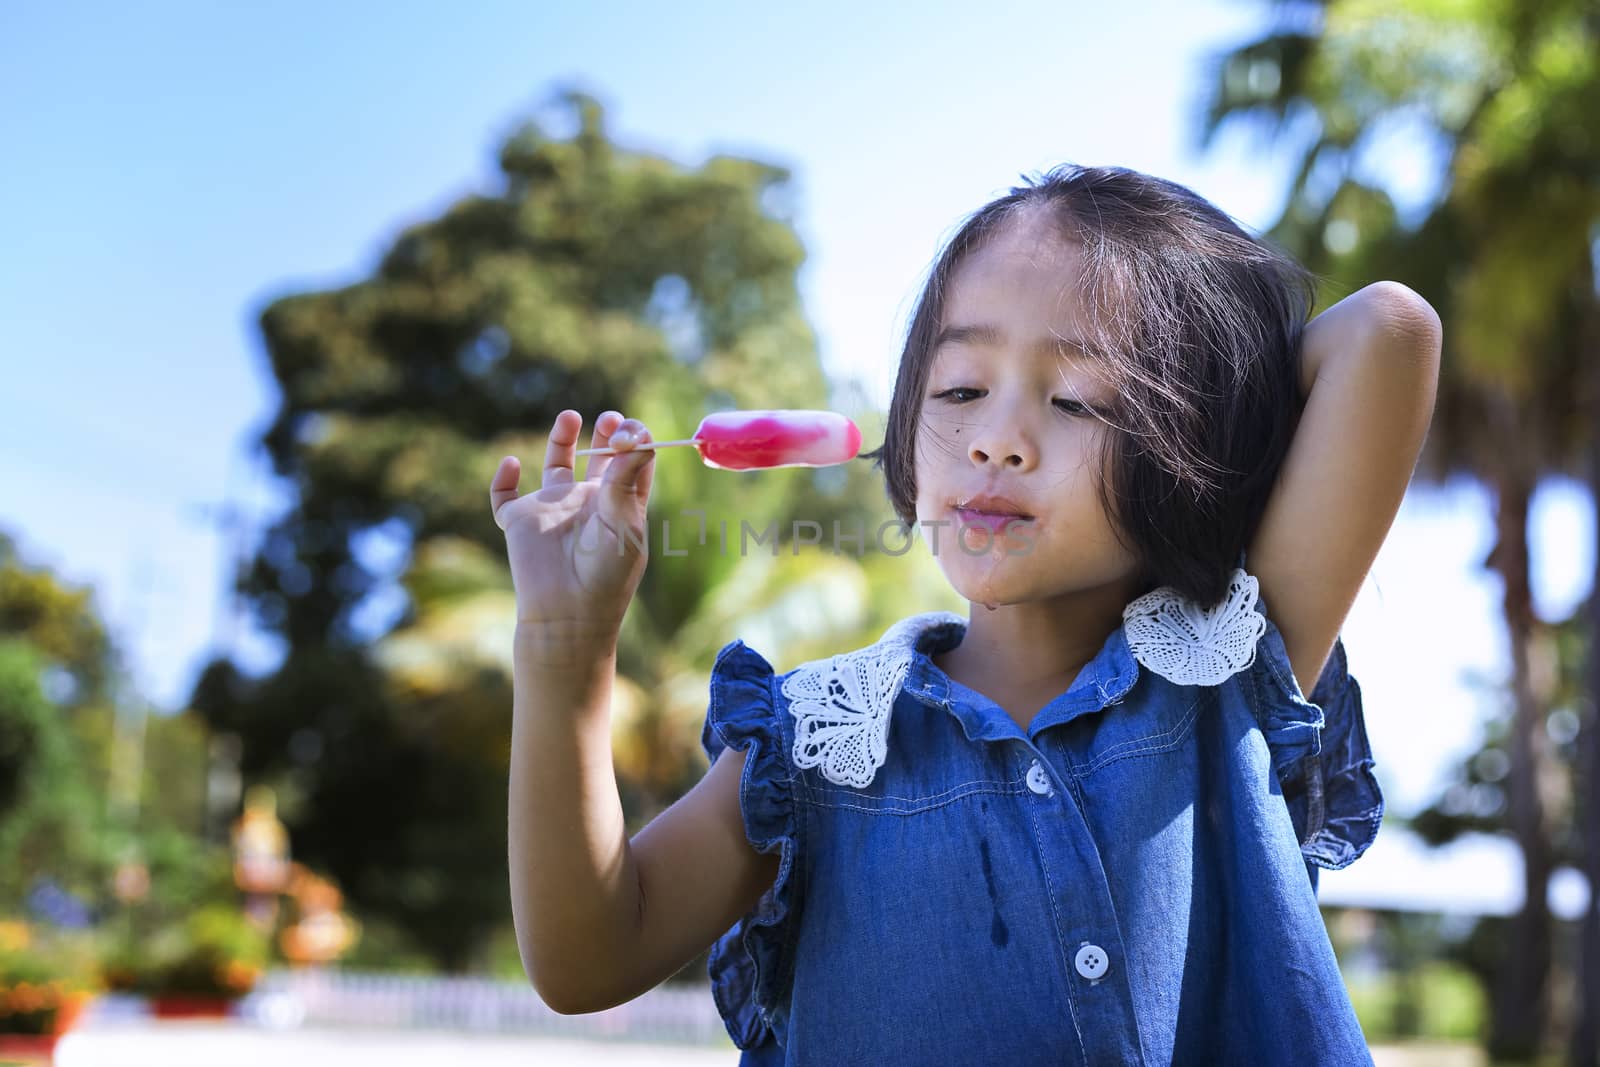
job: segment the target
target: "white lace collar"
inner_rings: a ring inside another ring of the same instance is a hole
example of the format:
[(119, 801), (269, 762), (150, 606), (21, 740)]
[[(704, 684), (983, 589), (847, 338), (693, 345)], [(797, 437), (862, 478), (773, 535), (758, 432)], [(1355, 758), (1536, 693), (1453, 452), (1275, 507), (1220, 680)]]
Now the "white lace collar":
[(964, 624), (965, 620), (951, 612), (933, 612), (908, 617), (891, 626), (875, 645), (803, 664), (787, 676), (780, 687), (796, 720), (793, 762), (801, 768), (818, 767), (828, 781), (859, 788), (869, 784), (885, 758), (890, 713), (912, 662), (917, 641), (928, 628), (945, 623)]
[(1236, 567), (1230, 579), (1228, 593), (1220, 603), (1207, 611), (1168, 587), (1161, 587), (1132, 601), (1123, 611), (1123, 627), (1130, 649), (1141, 665), (1179, 685), (1215, 685), (1252, 664), (1257, 643), (1266, 630), (1266, 617), (1254, 609), (1259, 596), (1259, 579)]
[[(913, 661), (918, 640), (932, 627), (967, 621), (952, 612), (931, 612), (908, 617), (894, 624), (871, 646), (800, 665), (785, 678), (780, 688), (797, 723), (792, 758), (799, 768), (817, 768), (830, 782), (860, 788), (869, 784), (886, 758), (888, 730), (892, 708)], [(1255, 608), (1259, 587), (1257, 579), (1236, 567), (1224, 601), (1207, 611), (1164, 586), (1136, 599), (1123, 610), (1123, 629), (1130, 651), (1142, 666), (1179, 685), (1215, 685), (1250, 665), (1267, 621)]]

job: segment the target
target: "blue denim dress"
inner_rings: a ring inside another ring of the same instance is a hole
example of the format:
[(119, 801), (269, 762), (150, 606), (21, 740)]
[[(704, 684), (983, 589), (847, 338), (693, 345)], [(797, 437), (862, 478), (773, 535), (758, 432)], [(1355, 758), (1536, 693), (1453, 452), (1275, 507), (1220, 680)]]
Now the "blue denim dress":
[(780, 673), (740, 640), (723, 647), (715, 663), (702, 745), (711, 761), (727, 746), (748, 751), (739, 797), (748, 838), (760, 852), (782, 854), (775, 885), (712, 948), (708, 967), (715, 1003), (746, 1064), (874, 1065), (1371, 1064), (1316, 901), (1316, 869), (1348, 866), (1372, 843), (1383, 813), (1356, 680), (1349, 675), (1342, 638), (1306, 700), (1252, 575), (1236, 569), (1228, 601), (1206, 612), (1164, 588), (1137, 599), (1082, 673), (1023, 730), (999, 705), (944, 674), (929, 657), (961, 643), (966, 620), (945, 611), (904, 618), (872, 646)]

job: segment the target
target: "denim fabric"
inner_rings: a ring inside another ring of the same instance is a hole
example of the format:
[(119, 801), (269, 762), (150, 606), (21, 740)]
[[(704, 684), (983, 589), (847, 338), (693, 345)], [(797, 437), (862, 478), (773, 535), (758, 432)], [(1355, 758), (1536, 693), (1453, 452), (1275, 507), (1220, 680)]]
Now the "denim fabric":
[(1120, 626), (1073, 683), (1023, 729), (996, 703), (946, 676), (929, 658), (962, 639), (960, 617), (930, 615), (892, 709), (886, 760), (862, 789), (838, 784), (793, 762), (795, 724), (771, 664), (739, 640), (716, 657), (702, 745), (712, 761), (726, 746), (749, 750), (739, 796), (748, 838), (759, 851), (782, 854), (775, 886), (713, 946), (709, 966), (713, 997), (745, 1064), (1371, 1064), (1316, 902), (1316, 869), (1345, 867), (1371, 845), (1384, 811), (1363, 722), (1361, 695), (1339, 640), (1308, 701), (1295, 683), (1281, 634), (1269, 618), (1248, 666), (1215, 685), (1177, 685), (1138, 663)]

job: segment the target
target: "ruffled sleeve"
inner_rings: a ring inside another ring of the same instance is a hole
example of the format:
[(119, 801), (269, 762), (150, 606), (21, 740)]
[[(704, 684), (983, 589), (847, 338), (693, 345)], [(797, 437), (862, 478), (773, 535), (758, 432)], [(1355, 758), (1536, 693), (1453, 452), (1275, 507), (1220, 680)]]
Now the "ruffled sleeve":
[(1308, 700), (1295, 680), (1283, 638), (1262, 600), (1256, 606), (1266, 620), (1266, 628), (1257, 645), (1251, 672), (1257, 713), (1307, 866), (1338, 870), (1355, 861), (1373, 842), (1383, 815), (1384, 801), (1373, 770), (1374, 761), (1365, 727), (1362, 694), (1356, 679), (1350, 676), (1342, 636), (1337, 639)]
[(708, 711), (702, 735), (702, 746), (713, 764), (726, 747), (747, 751), (740, 787), (740, 804), (747, 838), (759, 852), (782, 854), (775, 882), (754, 907), (712, 945), (708, 965), (713, 997), (733, 1041), (741, 1049), (771, 1048), (787, 1034), (788, 992), (792, 984), (793, 938), (799, 919), (796, 869), (802, 855), (791, 760), (792, 737), (781, 697), (776, 694), (773, 667), (759, 654), (737, 639), (721, 650), (713, 666)]

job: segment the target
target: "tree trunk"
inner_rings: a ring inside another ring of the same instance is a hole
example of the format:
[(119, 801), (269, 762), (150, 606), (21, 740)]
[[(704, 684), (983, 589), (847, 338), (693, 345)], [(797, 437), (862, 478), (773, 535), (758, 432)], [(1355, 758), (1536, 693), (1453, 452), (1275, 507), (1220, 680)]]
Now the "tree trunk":
[[(1580, 927), (1574, 1033), (1568, 1059), (1572, 1067), (1600, 1067), (1600, 546), (1596, 546), (1595, 575), (1588, 600), (1589, 628), (1587, 707), (1581, 711), (1575, 808), (1582, 851), (1582, 864), (1589, 886), (1589, 903)], [(1600, 413), (1600, 316), (1600, 305), (1591, 301), (1585, 321), (1586, 332), (1581, 341), (1586, 350), (1589, 373), (1585, 403), (1590, 414)], [(1591, 502), (1600, 510), (1600, 433), (1595, 432), (1591, 421), (1588, 463), (1588, 478)]]
[[(1542, 742), (1549, 683), (1534, 674), (1539, 624), (1532, 607), (1527, 526), (1534, 479), (1530, 465), (1518, 461), (1513, 446), (1498, 480), (1496, 509), (1497, 541), (1486, 564), (1503, 579), (1503, 607), (1511, 653), (1514, 706), (1509, 739), (1508, 820), (1524, 858), (1524, 901), (1521, 909), (1507, 924), (1507, 937), (1492, 997), (1489, 1054), (1495, 1059), (1532, 1058), (1540, 1048), (1547, 1015), (1547, 990), (1551, 961), (1551, 919), (1547, 903), (1547, 888), (1553, 865), (1552, 850), (1540, 793)], [(1519, 436), (1509, 396), (1493, 406), (1498, 439), (1512, 446)]]
[[(1596, 552), (1596, 571), (1588, 602), (1590, 624), (1587, 704), (1579, 734), (1578, 775), (1580, 784), (1575, 805), (1583, 854), (1582, 864), (1590, 890), (1588, 905), (1580, 927), (1579, 963), (1575, 1005), (1575, 1025), (1569, 1059), (1571, 1067), (1600, 1067), (1600, 809), (1600, 729), (1600, 552)], [(1591, 445), (1589, 482), (1591, 498), (1600, 507), (1600, 436)]]

